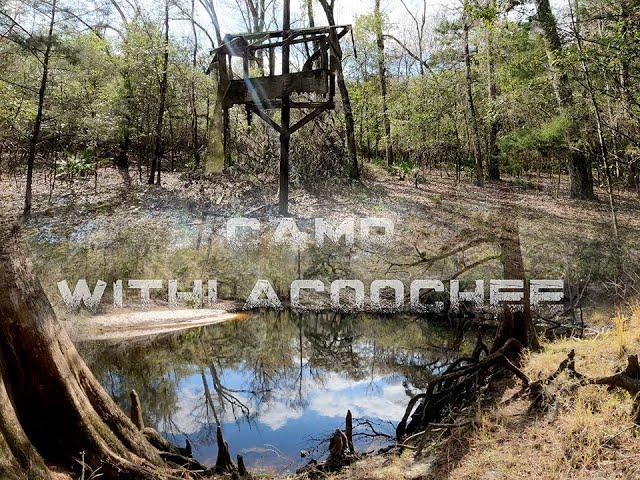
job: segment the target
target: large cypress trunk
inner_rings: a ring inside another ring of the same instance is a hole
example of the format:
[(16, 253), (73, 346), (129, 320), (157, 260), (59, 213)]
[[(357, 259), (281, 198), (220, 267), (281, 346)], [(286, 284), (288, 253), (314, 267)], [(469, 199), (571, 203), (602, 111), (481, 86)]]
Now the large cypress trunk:
[(164, 463), (158, 452), (146, 439), (103, 389), (77, 352), (69, 337), (57, 319), (41, 285), (33, 272), (16, 227), (9, 228), (0, 225), (0, 478), (17, 478), (50, 478), (46, 465), (52, 463), (74, 469), (78, 466), (74, 459), (80, 459), (83, 451), (86, 464), (91, 469), (99, 468), (105, 478), (162, 478), (158, 468)]

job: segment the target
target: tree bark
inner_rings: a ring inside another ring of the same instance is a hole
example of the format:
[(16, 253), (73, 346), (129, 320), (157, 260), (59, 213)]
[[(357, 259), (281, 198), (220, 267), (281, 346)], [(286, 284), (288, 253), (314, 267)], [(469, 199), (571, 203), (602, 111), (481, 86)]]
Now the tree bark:
[(49, 64), (53, 40), (53, 34), (57, 4), (57, 0), (53, 0), (52, 3), (50, 20), (42, 64), (43, 69), (38, 94), (38, 105), (32, 133), (29, 145), (27, 160), (27, 176), (26, 183), (25, 200), (23, 212), (23, 217), (27, 217), (31, 215), (32, 201), (32, 193), (33, 173), (37, 144), (39, 140), (43, 114), (49, 71)]
[(17, 470), (29, 472), (30, 478), (51, 478), (45, 463), (54, 463), (74, 471), (78, 466), (76, 460), (84, 452), (84, 459), (88, 467), (99, 470), (107, 478), (159, 478), (158, 470), (164, 463), (159, 454), (104, 390), (79, 355), (63, 327), (59, 324), (43, 289), (33, 271), (21, 241), (18, 229), (0, 225), (0, 454), (0, 475), (10, 476)]
[(166, 0), (164, 11), (164, 30), (163, 53), (162, 73), (159, 94), (159, 103), (156, 127), (155, 130), (155, 137), (154, 154), (152, 159), (148, 183), (161, 185), (161, 160), (163, 148), (162, 141), (162, 136), (163, 120), (166, 104), (166, 96), (168, 84), (168, 70), (169, 48), (169, 5), (168, 0)]
[(391, 130), (390, 121), (388, 113), (387, 100), (387, 92), (386, 71), (384, 49), (384, 39), (382, 29), (382, 16), (380, 10), (380, 0), (375, 0), (374, 13), (374, 17), (377, 51), (378, 73), (381, 95), (381, 110), (385, 135), (385, 158), (388, 166), (393, 165), (394, 159), (391, 135)]
[[(562, 52), (562, 43), (558, 31), (556, 19), (551, 9), (549, 0), (535, 0), (538, 21), (542, 28), (546, 44), (550, 67), (552, 74), (552, 81), (560, 111), (572, 119), (574, 114), (573, 109), (574, 102), (568, 76), (565, 70), (557, 64)], [(571, 148), (568, 168), (570, 179), (570, 198), (589, 199), (594, 199), (592, 169), (591, 164), (583, 152)]]

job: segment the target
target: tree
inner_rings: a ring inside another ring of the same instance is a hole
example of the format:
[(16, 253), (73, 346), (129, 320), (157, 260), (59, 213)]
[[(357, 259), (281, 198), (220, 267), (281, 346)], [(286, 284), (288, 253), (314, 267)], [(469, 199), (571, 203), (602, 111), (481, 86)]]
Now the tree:
[(161, 161), (163, 150), (162, 135), (163, 121), (166, 105), (166, 98), (168, 82), (169, 46), (169, 0), (165, 0), (164, 9), (164, 37), (161, 75), (159, 97), (159, 102), (155, 132), (154, 154), (151, 165), (148, 183), (161, 185)]
[(196, 170), (200, 167), (200, 157), (198, 133), (198, 114), (196, 92), (196, 84), (195, 80), (197, 63), (198, 43), (198, 39), (195, 21), (195, 0), (191, 0), (191, 7), (190, 16), (193, 39), (194, 43), (192, 57), (192, 77), (190, 88), (191, 105), (192, 115), (192, 140), (193, 156)]
[(426, 19), (427, 5), (425, 0), (422, 1), (422, 7), (419, 19), (417, 13), (414, 13), (413, 9), (408, 6), (404, 0), (401, 0), (402, 5), (407, 13), (411, 18), (415, 27), (417, 39), (417, 54), (415, 55), (406, 47), (398, 41), (398, 42), (411, 57), (418, 60), (420, 72), (421, 75), (425, 75), (427, 68), (423, 60)]
[(495, 64), (495, 60), (494, 29), (497, 27), (495, 22), (497, 14), (496, 0), (489, 0), (488, 13), (489, 19), (485, 22), (486, 38), (487, 74), (489, 97), (491, 109), (489, 113), (490, 117), (488, 148), (488, 176), (490, 180), (496, 181), (500, 180), (499, 149), (497, 139), (500, 129), (500, 120), (496, 111), (498, 95), (498, 87), (496, 79)]
[(121, 68), (121, 72), (123, 88), (123, 97), (121, 113), (121, 138), (118, 152), (115, 162), (123, 176), (126, 185), (131, 181), (129, 173), (129, 151), (131, 144), (132, 116), (133, 104), (132, 106), (133, 88), (131, 78), (131, 74), (127, 57), (128, 49), (127, 43), (129, 38), (129, 20), (124, 11), (115, 0), (110, 0), (120, 17), (123, 26), (123, 30), (114, 29), (120, 36), (123, 43), (123, 60)]
[(90, 469), (98, 469), (107, 478), (159, 478), (158, 471), (165, 464), (158, 452), (102, 388), (77, 352), (66, 332), (57, 319), (43, 289), (33, 271), (21, 241), (18, 228), (0, 224), (0, 477), (12, 479), (24, 478), (21, 472), (27, 472), (29, 478), (51, 479), (46, 463), (55, 463), (73, 470), (84, 451), (84, 460)]
[[(537, 14), (536, 18), (542, 29), (546, 44), (549, 61), (549, 67), (552, 72), (552, 80), (558, 104), (561, 112), (568, 117), (572, 117), (574, 106), (573, 93), (570, 86), (568, 74), (560, 64), (563, 48), (557, 25), (556, 19), (551, 9), (549, 0), (535, 0)], [(591, 163), (581, 150), (574, 148), (570, 152), (569, 170), (571, 187), (571, 197), (581, 199), (594, 199)]]
[(478, 118), (473, 95), (473, 81), (471, 67), (471, 58), (469, 44), (469, 38), (470, 22), (469, 13), (470, 5), (466, 0), (463, 5), (462, 23), (464, 60), (465, 60), (465, 87), (467, 104), (469, 119), (471, 126), (471, 136), (474, 158), (474, 180), (477, 185), (482, 186), (484, 182), (484, 176), (482, 154)]
[(37, 146), (40, 136), (41, 127), (49, 73), (49, 65), (53, 43), (53, 35), (56, 12), (56, 0), (52, 0), (51, 9), (48, 31), (45, 41), (45, 48), (42, 60), (42, 72), (38, 94), (38, 102), (37, 111), (29, 144), (29, 148), (27, 158), (27, 172), (25, 198), (23, 213), (23, 217), (27, 217), (31, 214), (32, 202), (32, 193), (33, 173)]
[(382, 17), (380, 9), (380, 0), (375, 0), (374, 9), (374, 14), (376, 41), (378, 52), (377, 58), (378, 66), (378, 76), (380, 85), (381, 99), (381, 108), (385, 138), (385, 157), (387, 165), (391, 166), (394, 162), (393, 150), (391, 134), (391, 128), (387, 104), (387, 91), (386, 70), (384, 50), (384, 38), (382, 30)]
[[(604, 130), (601, 111), (596, 95), (592, 80), (591, 73), (586, 61), (583, 49), (583, 42), (578, 27), (578, 22), (577, 20), (570, 0), (569, 5), (573, 32), (576, 38), (579, 56), (585, 79), (586, 87), (592, 104), (598, 137), (598, 142), (600, 157), (604, 166), (608, 197), (612, 220), (612, 227), (614, 238), (617, 244), (619, 238), (618, 231), (618, 224), (616, 208), (613, 190), (611, 171), (608, 155), (608, 149), (606, 141), (604, 137)], [(579, 2), (575, 0), (576, 10)]]
[[(355, 131), (352, 108), (348, 89), (345, 81), (342, 63), (342, 49), (335, 33), (333, 29), (328, 40), (332, 43), (331, 54), (334, 59), (333, 64), (335, 65), (337, 81), (343, 107), (345, 122), (345, 131), (347, 139), (347, 147), (349, 159), (348, 166), (349, 176), (353, 179), (359, 178), (359, 170), (355, 138)], [(335, 0), (320, 0), (320, 3), (323, 8), (325, 15), (330, 26), (335, 26), (334, 8)]]

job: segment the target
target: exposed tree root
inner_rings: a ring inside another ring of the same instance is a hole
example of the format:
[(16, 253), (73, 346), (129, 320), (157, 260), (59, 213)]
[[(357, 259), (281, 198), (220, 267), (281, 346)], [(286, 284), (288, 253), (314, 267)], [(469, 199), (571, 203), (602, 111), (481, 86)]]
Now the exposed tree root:
[[(409, 401), (403, 417), (396, 428), (396, 439), (399, 443), (403, 438), (426, 430), (433, 424), (439, 422), (455, 409), (461, 409), (475, 398), (484, 384), (500, 371), (508, 370), (517, 376), (525, 386), (529, 386), (529, 379), (520, 369), (513, 364), (510, 358), (515, 358), (522, 349), (522, 345), (516, 338), (510, 338), (493, 352), (480, 359), (480, 354), (487, 349), (481, 347), (483, 341), (479, 338), (472, 358), (466, 358), (460, 359), (449, 366), (445, 373), (429, 382), (426, 392), (416, 395)], [(414, 408), (419, 401), (418, 407)]]
[(638, 359), (638, 355), (629, 355), (627, 361), (627, 367), (622, 371), (610, 376), (592, 379), (582, 378), (580, 383), (585, 384), (606, 385), (613, 388), (619, 388), (624, 390), (633, 396), (633, 404), (632, 411), (634, 423), (640, 426), (640, 365)]
[(628, 356), (626, 368), (610, 376), (595, 378), (589, 378), (577, 371), (575, 367), (575, 351), (571, 350), (553, 373), (544, 379), (531, 383), (512, 398), (527, 395), (532, 401), (528, 410), (529, 414), (534, 411), (545, 411), (555, 404), (555, 396), (549, 393), (546, 387), (559, 377), (561, 373), (566, 372), (569, 377), (577, 381), (576, 386), (595, 385), (605, 385), (611, 388), (619, 388), (628, 392), (633, 398), (632, 416), (635, 424), (640, 426), (640, 366), (637, 355)]

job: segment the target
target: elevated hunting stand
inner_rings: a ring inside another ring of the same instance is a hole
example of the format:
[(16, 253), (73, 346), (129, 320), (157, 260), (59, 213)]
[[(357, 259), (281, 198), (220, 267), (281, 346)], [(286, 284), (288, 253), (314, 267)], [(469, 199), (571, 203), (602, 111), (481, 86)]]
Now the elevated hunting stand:
[[(218, 73), (218, 97), (223, 113), (223, 139), (225, 164), (228, 160), (229, 110), (233, 105), (244, 105), (249, 123), (252, 114), (256, 114), (280, 134), (279, 197), (279, 212), (283, 215), (288, 214), (289, 164), (289, 141), (292, 134), (327, 110), (334, 109), (336, 62), (340, 62), (338, 41), (352, 29), (350, 25), (296, 29), (290, 29), (290, 0), (284, 0), (282, 30), (256, 33), (229, 34), (224, 37), (222, 44), (213, 51), (214, 58), (209, 69), (216, 68)], [(291, 46), (300, 47), (296, 58), (302, 66), (300, 71), (291, 72)], [(235, 78), (232, 67), (233, 57), (239, 57), (242, 62), (242, 78)], [(291, 126), (291, 108), (296, 109), (312, 109)], [(270, 116), (269, 110), (280, 109), (280, 125)], [(276, 60), (278, 49), (281, 55), (281, 71), (276, 76)], [(250, 64), (256, 65), (259, 76), (251, 76)], [(292, 100), (291, 95), (299, 96), (312, 93), (313, 98), (296, 98)]]

